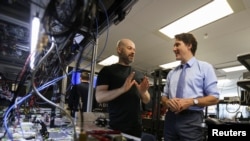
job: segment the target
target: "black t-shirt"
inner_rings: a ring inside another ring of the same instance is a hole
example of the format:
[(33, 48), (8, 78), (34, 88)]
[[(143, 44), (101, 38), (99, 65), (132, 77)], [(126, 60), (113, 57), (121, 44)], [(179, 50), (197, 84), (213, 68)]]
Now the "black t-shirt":
[[(134, 84), (131, 89), (124, 94), (121, 95), (115, 99), (109, 102), (108, 102), (109, 122), (111, 128), (123, 131), (124, 130), (129, 130), (142, 127), (141, 126), (141, 113), (140, 115), (141, 108), (139, 92)], [(141, 72), (135, 70), (130, 66), (125, 66), (118, 64), (112, 64), (114, 65), (104, 67), (99, 73), (98, 75), (97, 82), (97, 86), (100, 85), (109, 85), (109, 90), (120, 88), (124, 83), (129, 74), (134, 71), (135, 75), (134, 79), (139, 83), (140, 83), (144, 76)]]

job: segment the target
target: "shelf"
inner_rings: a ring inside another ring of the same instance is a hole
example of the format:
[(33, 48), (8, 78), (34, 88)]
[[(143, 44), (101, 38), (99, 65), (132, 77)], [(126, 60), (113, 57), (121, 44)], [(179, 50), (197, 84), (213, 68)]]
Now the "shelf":
[(250, 91), (250, 79), (245, 79), (237, 81), (237, 85), (242, 88), (248, 91)]
[(228, 101), (220, 100), (218, 104), (239, 104), (241, 102), (237, 101)]
[[(237, 60), (243, 65), (247, 68), (248, 71), (250, 71), (250, 53), (244, 53), (246, 54), (241, 54), (237, 56)], [(248, 91), (250, 90), (250, 79), (245, 79), (237, 81), (237, 85), (242, 88)]]
[(248, 69), (249, 72), (250, 70), (250, 53), (244, 53), (246, 54), (241, 54), (237, 56), (237, 60)]

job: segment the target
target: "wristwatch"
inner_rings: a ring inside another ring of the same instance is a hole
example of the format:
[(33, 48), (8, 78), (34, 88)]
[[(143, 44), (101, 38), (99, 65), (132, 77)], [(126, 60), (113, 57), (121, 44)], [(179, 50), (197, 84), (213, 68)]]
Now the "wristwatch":
[(198, 99), (193, 99), (193, 101), (194, 105), (198, 105), (199, 102)]

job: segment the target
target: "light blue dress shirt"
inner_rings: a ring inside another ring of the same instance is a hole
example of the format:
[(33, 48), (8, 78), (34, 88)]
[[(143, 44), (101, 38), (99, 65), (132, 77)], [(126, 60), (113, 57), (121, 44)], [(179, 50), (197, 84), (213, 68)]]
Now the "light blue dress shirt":
[[(198, 60), (194, 57), (192, 57), (187, 63), (186, 73), (185, 84), (186, 82), (183, 92), (183, 98), (197, 98), (206, 96), (211, 95), (217, 98), (219, 98), (219, 92), (217, 86), (217, 78), (214, 69), (212, 65), (206, 62)], [(168, 73), (166, 80), (166, 83), (164, 89), (163, 96), (167, 96), (170, 99), (176, 97), (177, 86), (180, 74), (182, 70), (180, 66), (182, 65), (179, 65)], [(204, 108), (205, 107), (201, 107), (193, 106), (188, 109), (195, 110), (203, 110)]]

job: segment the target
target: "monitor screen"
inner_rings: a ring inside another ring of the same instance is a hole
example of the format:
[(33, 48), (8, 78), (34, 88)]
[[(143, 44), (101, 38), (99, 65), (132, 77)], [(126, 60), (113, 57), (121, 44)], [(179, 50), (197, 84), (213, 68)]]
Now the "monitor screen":
[[(71, 84), (74, 85), (80, 84), (80, 78), (81, 72), (79, 71), (75, 71), (77, 72), (73, 72), (72, 75), (71, 80)], [(93, 86), (95, 89), (96, 86), (97, 76), (95, 73), (93, 80)]]
[(93, 87), (95, 88), (96, 87), (97, 79), (97, 75), (94, 75), (93, 82)]
[(81, 72), (77, 71), (75, 72), (73, 72), (71, 77), (71, 81), (72, 85), (76, 85), (80, 83), (80, 78)]

